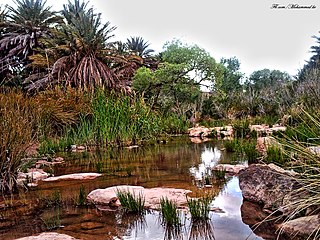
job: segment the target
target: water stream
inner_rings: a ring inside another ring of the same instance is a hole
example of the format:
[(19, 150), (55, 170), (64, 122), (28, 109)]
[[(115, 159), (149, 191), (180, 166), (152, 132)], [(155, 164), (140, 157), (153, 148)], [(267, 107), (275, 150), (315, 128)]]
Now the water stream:
[[(56, 176), (72, 173), (87, 172), (99, 172), (104, 175), (94, 180), (77, 181), (43, 182), (36, 188), (27, 192), (22, 192), (11, 199), (1, 200), (0, 205), (0, 239), (13, 239), (51, 230), (81, 239), (204, 239), (229, 240), (262, 239), (254, 234), (250, 228), (242, 221), (240, 207), (242, 203), (242, 196), (237, 177), (233, 176), (228, 176), (225, 181), (214, 181), (214, 174), (211, 170), (213, 166), (219, 163), (237, 163), (237, 157), (220, 150), (224, 147), (220, 142), (209, 142), (197, 144), (188, 141), (176, 141), (131, 149), (117, 149), (94, 152), (72, 153), (62, 154), (65, 159), (65, 163), (48, 169)], [(87, 193), (98, 188), (104, 188), (117, 185), (138, 185), (146, 187), (170, 187), (188, 189), (193, 191), (193, 196), (205, 186), (204, 178), (209, 176), (212, 187), (218, 194), (212, 203), (213, 207), (220, 208), (221, 212), (210, 212), (211, 220), (205, 225), (195, 225), (190, 222), (190, 216), (185, 211), (182, 215), (184, 224), (178, 233), (173, 232), (161, 225), (158, 211), (148, 212), (142, 219), (134, 216), (125, 216), (118, 211), (100, 211), (93, 207), (75, 207), (75, 202), (79, 194), (79, 190), (82, 185)], [(50, 205), (43, 209), (36, 208), (38, 204), (49, 199), (53, 202), (57, 196), (63, 200), (61, 206)], [(13, 208), (4, 208), (8, 201), (12, 202)]]

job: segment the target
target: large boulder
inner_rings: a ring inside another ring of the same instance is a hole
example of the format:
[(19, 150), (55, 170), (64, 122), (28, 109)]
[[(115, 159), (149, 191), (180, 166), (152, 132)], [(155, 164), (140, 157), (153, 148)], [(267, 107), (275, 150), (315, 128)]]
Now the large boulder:
[(188, 190), (169, 188), (152, 188), (148, 189), (140, 186), (132, 186), (122, 185), (120, 186), (116, 186), (103, 189), (96, 189), (89, 193), (87, 197), (87, 201), (96, 205), (102, 205), (104, 206), (109, 205), (115, 206), (120, 205), (120, 203), (116, 196), (117, 190), (124, 191), (128, 191), (137, 196), (140, 195), (144, 196), (145, 200), (145, 207), (153, 209), (158, 209), (160, 202), (160, 198), (167, 198), (175, 202), (180, 207), (187, 205), (186, 194), (192, 191)]
[(299, 183), (294, 179), (298, 174), (292, 171), (287, 171), (273, 164), (266, 165), (258, 164), (254, 164), (239, 172), (239, 181), (243, 196), (246, 200), (258, 203), (262, 205), (264, 209), (268, 209), (273, 211), (276, 210), (282, 211), (285, 214), (291, 211), (290, 207), (290, 203), (294, 202), (298, 197), (295, 190), (299, 189)]

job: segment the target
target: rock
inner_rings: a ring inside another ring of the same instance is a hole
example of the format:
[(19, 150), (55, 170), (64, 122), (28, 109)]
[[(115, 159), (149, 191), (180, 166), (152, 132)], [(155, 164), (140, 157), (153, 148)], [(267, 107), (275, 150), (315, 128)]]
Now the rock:
[(53, 162), (60, 163), (64, 162), (64, 158), (60, 157), (57, 157), (53, 159)]
[(287, 171), (273, 164), (266, 165), (258, 164), (253, 164), (246, 169), (240, 171), (239, 176), (239, 181), (243, 196), (246, 200), (262, 204), (265, 209), (275, 210), (279, 210), (284, 213), (288, 213), (291, 209), (289, 209), (289, 204), (293, 202), (298, 198), (297, 194), (293, 194), (295, 190), (299, 189), (299, 184), (294, 178), (294, 176), (297, 176), (297, 173), (291, 171)]
[(169, 188), (153, 188), (147, 189), (143, 187), (139, 186), (132, 186), (122, 185), (118, 186), (111, 187), (104, 189), (97, 189), (89, 193), (87, 197), (87, 201), (95, 204), (96, 205), (110, 205), (110, 201), (114, 204), (121, 205), (117, 198), (117, 202), (114, 202), (116, 195), (117, 190), (128, 191), (138, 196), (140, 194), (145, 197), (145, 207), (153, 209), (159, 209), (160, 199), (162, 198), (166, 198), (166, 197), (170, 200), (175, 201), (179, 207), (183, 206), (187, 204), (186, 194), (192, 192), (189, 190)]
[(316, 155), (320, 156), (320, 146), (311, 146), (306, 148), (312, 153)]
[(84, 146), (77, 146), (76, 149), (81, 151), (86, 150), (86, 147)]
[(199, 138), (195, 137), (190, 137), (190, 141), (193, 143), (196, 143), (197, 144), (209, 141), (210, 139), (206, 137)]
[(220, 127), (208, 128), (203, 126), (199, 126), (188, 129), (189, 136), (192, 137), (199, 137), (201, 138), (209, 136), (212, 132), (216, 132), (217, 136), (219, 136), (223, 134), (224, 137), (232, 137), (233, 135), (233, 127), (228, 125), (229, 126)]
[(201, 126), (196, 126), (198, 127), (195, 127), (188, 129), (189, 136), (192, 137), (204, 137), (209, 135), (214, 129)]
[(17, 178), (17, 184), (20, 186), (27, 182), (30, 183), (35, 183), (35, 184), (40, 180), (46, 179), (49, 175), (49, 174), (45, 172), (41, 169), (37, 169), (31, 168), (33, 169), (28, 169), (28, 172), (26, 173), (19, 172)]
[(281, 131), (286, 131), (286, 127), (278, 124), (276, 124), (271, 127), (265, 124), (260, 124), (262, 125), (250, 125), (249, 127), (250, 131), (256, 131), (258, 136), (261, 136), (264, 132), (266, 135), (270, 135), (274, 132)]
[(220, 127), (215, 127), (214, 129), (217, 133), (218, 136), (221, 136), (223, 134), (224, 137), (232, 137), (233, 135), (233, 127), (229, 125), (228, 126)]
[(130, 149), (139, 148), (139, 146), (137, 145), (133, 145), (129, 146), (125, 147), (125, 148)]
[[(290, 220), (279, 225), (280, 229), (282, 230), (285, 235), (292, 239), (306, 239), (306, 237), (311, 235), (320, 228), (320, 219), (319, 215), (312, 215), (310, 216), (300, 217), (296, 219)], [(310, 239), (315, 239), (312, 237), (310, 237)]]
[(15, 240), (76, 240), (76, 238), (70, 236), (65, 234), (61, 234), (53, 232), (45, 232), (43, 233), (39, 234), (41, 235), (25, 237), (17, 239)]
[(49, 161), (46, 159), (42, 159), (37, 161), (36, 164), (36, 168), (40, 168), (42, 166), (52, 166), (58, 164), (64, 163), (64, 159), (61, 157), (57, 157), (55, 158), (51, 161)]
[(229, 173), (233, 174), (237, 174), (242, 170), (248, 167), (249, 166), (247, 166), (240, 164), (235, 165), (229, 164), (219, 164), (215, 166), (214, 165), (213, 170), (217, 170), (222, 171), (224, 170)]
[(67, 180), (89, 180), (94, 179), (102, 175), (103, 174), (95, 173), (76, 173), (74, 174), (70, 174), (54, 177), (50, 177), (46, 179), (45, 179), (42, 181), (48, 182), (52, 181)]
[(243, 223), (249, 225), (252, 230), (253, 230), (255, 234), (267, 240), (268, 239), (277, 239), (276, 232), (276, 227), (273, 221), (267, 220), (269, 221), (263, 221), (270, 215), (264, 212), (263, 213), (261, 206), (256, 203), (254, 203), (244, 200), (241, 206), (241, 216)]
[(266, 154), (268, 148), (272, 146), (278, 146), (279, 144), (276, 140), (275, 138), (269, 136), (267, 137), (258, 137), (257, 139), (257, 143), (256, 148), (260, 154)]

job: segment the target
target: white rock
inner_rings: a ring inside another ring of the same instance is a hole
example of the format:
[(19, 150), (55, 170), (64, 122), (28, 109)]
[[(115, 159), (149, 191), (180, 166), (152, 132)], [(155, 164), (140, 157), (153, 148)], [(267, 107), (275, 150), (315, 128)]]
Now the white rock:
[(74, 174), (70, 174), (54, 177), (50, 177), (46, 179), (45, 179), (42, 181), (48, 182), (52, 181), (67, 180), (89, 180), (94, 179), (102, 175), (103, 174), (95, 173), (76, 173)]

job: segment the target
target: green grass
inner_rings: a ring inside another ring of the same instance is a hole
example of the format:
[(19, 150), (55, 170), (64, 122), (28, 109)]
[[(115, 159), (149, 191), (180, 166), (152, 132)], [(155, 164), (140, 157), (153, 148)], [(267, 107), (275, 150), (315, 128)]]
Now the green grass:
[(226, 170), (224, 169), (220, 170), (214, 170), (214, 175), (217, 180), (225, 180)]
[(268, 147), (267, 150), (267, 154), (265, 158), (264, 159), (265, 162), (269, 164), (270, 163), (276, 163), (282, 166), (284, 165), (286, 161), (286, 157), (283, 152), (283, 151), (280, 147), (272, 145), (273, 146)]
[(213, 199), (213, 196), (209, 195), (207, 195), (197, 199), (188, 198), (187, 196), (187, 205), (188, 205), (191, 216), (191, 220), (194, 222), (201, 221), (205, 221), (209, 219), (210, 205)]
[(237, 138), (245, 138), (249, 135), (250, 137), (249, 121), (247, 119), (243, 119), (241, 120), (237, 120), (232, 123), (232, 125), (234, 132), (234, 137)]
[(223, 142), (224, 148), (225, 148), (227, 152), (237, 152), (237, 153), (241, 152), (242, 145), (242, 141), (240, 141), (240, 140), (236, 138), (232, 140), (224, 140)]
[(78, 196), (76, 204), (78, 206), (85, 206), (86, 204), (86, 197), (87, 195), (85, 189), (83, 185), (80, 186), (80, 187)]
[(131, 193), (128, 189), (128, 191), (124, 190), (117, 190), (116, 194), (120, 202), (122, 207), (125, 211), (126, 212), (130, 213), (143, 214), (145, 211), (145, 198), (139, 193), (136, 197), (135, 193)]
[(256, 148), (256, 142), (254, 141), (244, 141), (242, 145), (243, 152), (245, 155), (248, 161), (248, 163), (257, 163), (259, 161), (260, 155), (260, 154)]
[(177, 204), (172, 201), (167, 199), (168, 198), (161, 198), (160, 201), (160, 211), (161, 215), (162, 223), (168, 226), (175, 227), (179, 227), (181, 224), (181, 220), (180, 215), (177, 209)]

